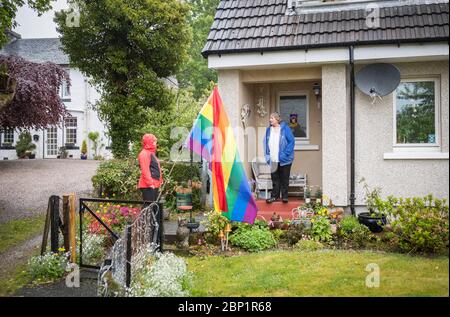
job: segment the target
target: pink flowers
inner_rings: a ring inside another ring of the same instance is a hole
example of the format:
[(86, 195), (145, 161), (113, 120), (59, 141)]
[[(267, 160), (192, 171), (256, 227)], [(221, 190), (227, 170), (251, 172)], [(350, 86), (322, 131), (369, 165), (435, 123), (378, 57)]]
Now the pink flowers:
[[(118, 205), (112, 205), (109, 203), (105, 204), (100, 204), (98, 208), (95, 213), (106, 225), (114, 231), (118, 233), (122, 231), (127, 222), (131, 222), (139, 216), (141, 209), (137, 207), (124, 206)], [(99, 234), (106, 234), (107, 231), (105, 227), (98, 222), (94, 217), (88, 214), (85, 214), (85, 220), (89, 223), (88, 228), (89, 232)]]

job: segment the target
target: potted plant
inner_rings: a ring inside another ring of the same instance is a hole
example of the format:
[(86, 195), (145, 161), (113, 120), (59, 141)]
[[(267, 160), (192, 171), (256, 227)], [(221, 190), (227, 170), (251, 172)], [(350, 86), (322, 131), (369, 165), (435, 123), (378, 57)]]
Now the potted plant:
[(375, 233), (382, 232), (385, 225), (386, 225), (387, 221), (385, 214), (377, 207), (378, 203), (381, 199), (380, 196), (381, 190), (378, 186), (371, 191), (364, 178), (363, 177), (359, 183), (364, 183), (363, 186), (366, 193), (365, 197), (365, 201), (367, 206), (368, 212), (359, 213), (358, 218), (359, 222), (367, 226), (371, 231)]
[(61, 146), (59, 149), (59, 151), (58, 158), (62, 159), (66, 159), (68, 156), (68, 151), (67, 151), (65, 146)]
[(19, 135), (19, 139), (16, 144), (16, 153), (19, 158), (25, 158), (29, 157), (33, 150), (35, 150), (36, 146), (32, 141), (31, 134), (28, 132), (24, 132)]
[(322, 197), (323, 193), (320, 187), (319, 186), (315, 194), (316, 202), (316, 204), (320, 204), (322, 200)]
[(305, 203), (308, 204), (312, 203), (311, 202), (311, 190), (309, 186), (306, 186), (304, 190)]
[(83, 140), (81, 150), (81, 154), (80, 156), (81, 160), (87, 160), (87, 144), (86, 140)]

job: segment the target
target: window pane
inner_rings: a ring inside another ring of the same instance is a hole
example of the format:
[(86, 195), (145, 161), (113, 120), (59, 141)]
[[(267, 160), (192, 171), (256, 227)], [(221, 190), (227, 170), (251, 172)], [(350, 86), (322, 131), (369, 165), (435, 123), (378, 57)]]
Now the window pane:
[(280, 113), (281, 119), (289, 124), (295, 137), (307, 138), (307, 101), (306, 96), (280, 96)]
[(10, 129), (6, 129), (5, 128), (4, 133), (3, 143), (14, 143), (14, 130)]
[(396, 103), (397, 144), (432, 144), (436, 143), (435, 110), (435, 92), (434, 81), (428, 81), (426, 82), (402, 82), (397, 89), (396, 94), (397, 98)]

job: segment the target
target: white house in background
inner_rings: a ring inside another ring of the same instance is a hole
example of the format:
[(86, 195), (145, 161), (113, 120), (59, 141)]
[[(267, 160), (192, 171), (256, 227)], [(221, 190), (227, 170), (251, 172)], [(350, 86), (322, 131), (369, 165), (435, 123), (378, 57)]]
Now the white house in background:
[[(245, 126), (256, 128), (257, 133), (256, 142), (253, 134), (238, 135), (241, 156), (248, 162), (258, 157), (263, 158), (263, 139), (271, 111), (278, 111), (285, 120), (289, 120), (292, 113), (296, 115), (303, 131), (296, 136), (295, 159), (291, 173), (307, 174), (309, 185), (319, 186), (335, 205), (358, 212), (364, 208), (364, 187), (358, 182), (363, 176), (371, 187), (381, 186), (383, 196), (390, 194), (403, 197), (422, 196), (431, 193), (440, 198), (449, 198), (449, 2), (444, 0), (412, 0), (408, 1), (344, 0), (329, 1), (309, 0), (251, 0), (233, 1), (221, 0), (203, 52), (208, 61), (209, 67), (218, 70), (218, 87), (233, 127), (241, 127), (241, 107), (249, 105), (251, 111)], [(400, 70), (401, 82), (396, 91), (372, 103), (372, 99), (355, 87), (351, 75), (353, 66), (356, 74), (362, 67), (375, 63), (391, 63)], [(406, 108), (427, 109), (430, 104), (432, 110), (426, 114), (433, 125), (423, 126), (411, 116), (410, 121), (398, 120)], [(408, 89), (418, 91), (425, 89), (430, 98), (426, 106), (418, 93), (407, 100), (397, 97)], [(405, 124), (410, 122), (415, 132), (408, 138), (404, 136)], [(247, 174), (251, 176), (251, 164), (246, 163)]]
[[(54, 38), (22, 39), (20, 35), (10, 31), (10, 41), (0, 52), (2, 54), (19, 56), (29, 61), (41, 63), (46, 62), (52, 62), (66, 68), (70, 76), (71, 82), (70, 90), (64, 84), (60, 91), (61, 97), (71, 116), (61, 123), (61, 127), (50, 127), (42, 130), (30, 130), (33, 141), (36, 145), (36, 158), (58, 158), (60, 147), (66, 146), (69, 158), (80, 159), (82, 142), (86, 139), (88, 146), (88, 158), (94, 158), (93, 142), (88, 139), (88, 134), (96, 131), (100, 133), (100, 144), (104, 144), (98, 154), (106, 158), (111, 158), (110, 143), (106, 134), (106, 127), (99, 119), (97, 113), (91, 107), (100, 97), (99, 92), (89, 84), (87, 79), (78, 69), (69, 67), (69, 57), (60, 50), (60, 39)], [(19, 137), (19, 132), (9, 130), (0, 132), (0, 159), (5, 160), (18, 159), (14, 147)]]

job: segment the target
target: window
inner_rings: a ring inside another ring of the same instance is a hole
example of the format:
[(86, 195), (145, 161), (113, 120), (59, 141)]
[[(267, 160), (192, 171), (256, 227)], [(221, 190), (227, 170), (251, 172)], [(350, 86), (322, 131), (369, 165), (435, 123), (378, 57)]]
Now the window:
[(309, 139), (309, 113), (307, 96), (306, 94), (290, 93), (284, 93), (279, 96), (279, 109), (280, 115), (282, 120), (289, 124), (294, 135), (297, 141)]
[[(60, 97), (63, 100), (69, 100), (71, 99), (70, 88), (64, 80), (61, 86), (59, 91)], [(70, 69), (65, 69), (69, 75), (70, 77)]]
[(72, 144), (76, 144), (77, 142), (77, 117), (70, 117), (65, 119), (66, 133), (66, 143)]
[(403, 80), (395, 91), (394, 113), (394, 145), (398, 147), (416, 147), (439, 146), (439, 106), (438, 79), (419, 80)]
[(14, 143), (14, 130), (12, 129), (6, 129), (4, 130), (3, 139), (3, 143), (1, 144), (6, 144), (4, 143), (11, 145)]

